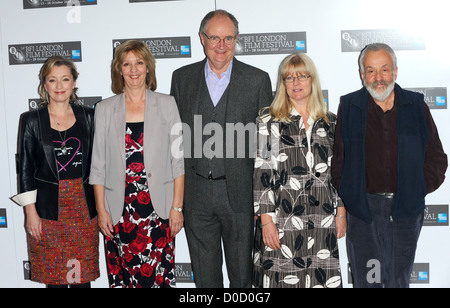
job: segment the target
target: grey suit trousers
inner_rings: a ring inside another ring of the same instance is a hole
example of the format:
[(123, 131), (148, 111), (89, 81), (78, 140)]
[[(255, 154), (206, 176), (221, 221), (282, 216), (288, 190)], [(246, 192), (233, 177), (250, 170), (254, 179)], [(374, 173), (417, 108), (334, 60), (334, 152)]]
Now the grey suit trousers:
[(222, 243), (224, 250), (227, 272), (231, 288), (251, 288), (252, 266), (252, 252), (254, 224), (253, 213), (235, 213), (232, 209), (229, 202), (226, 184), (226, 180), (218, 180), (214, 181), (195, 175), (195, 201), (191, 204), (185, 206), (185, 229), (194, 276), (194, 280), (197, 288), (223, 288), (223, 260)]

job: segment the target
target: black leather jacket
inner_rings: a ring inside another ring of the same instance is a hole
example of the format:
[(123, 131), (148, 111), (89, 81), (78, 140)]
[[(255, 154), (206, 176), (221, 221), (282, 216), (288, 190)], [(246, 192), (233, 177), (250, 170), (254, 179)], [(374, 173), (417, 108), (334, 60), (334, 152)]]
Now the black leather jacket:
[[(23, 113), (20, 118), (18, 152), (19, 193), (27, 192), (37, 190), (36, 208), (40, 218), (54, 221), (58, 221), (59, 199), (59, 175), (57, 169), (57, 163), (52, 140), (52, 136), (49, 113), (47, 107), (43, 107), (39, 109)], [(92, 148), (94, 129), (94, 109), (73, 104), (71, 104), (82, 138), (82, 177), (85, 195), (91, 220), (97, 215), (96, 210), (93, 188), (88, 182), (90, 169)]]

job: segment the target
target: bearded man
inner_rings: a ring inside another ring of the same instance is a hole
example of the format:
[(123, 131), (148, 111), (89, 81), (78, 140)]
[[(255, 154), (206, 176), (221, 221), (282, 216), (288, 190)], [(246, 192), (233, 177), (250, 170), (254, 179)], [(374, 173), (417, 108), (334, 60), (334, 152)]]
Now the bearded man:
[(396, 82), (398, 72), (397, 58), (392, 48), (385, 44), (376, 43), (365, 47), (360, 56), (360, 74), (364, 87), (360, 90), (342, 97), (339, 108), (332, 163), (333, 183), (338, 190), (347, 210), (347, 253), (353, 277), (354, 287), (376, 287), (399, 288), (408, 287), (413, 266), (418, 239), (423, 223), (425, 203), (425, 196), (434, 191), (443, 183), (448, 163), (438, 133), (437, 129), (423, 95), (402, 89)]

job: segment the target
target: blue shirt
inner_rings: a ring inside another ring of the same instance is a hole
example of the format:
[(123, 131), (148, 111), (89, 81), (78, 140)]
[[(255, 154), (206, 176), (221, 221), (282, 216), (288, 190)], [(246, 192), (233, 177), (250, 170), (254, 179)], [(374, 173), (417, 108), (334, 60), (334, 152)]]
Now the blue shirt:
[(221, 74), (220, 80), (217, 75), (217, 74), (213, 72), (209, 64), (209, 61), (206, 61), (205, 68), (205, 76), (206, 82), (210, 95), (212, 101), (215, 107), (217, 105), (228, 86), (230, 82), (231, 78), (232, 67), (233, 61), (231, 61), (227, 70)]

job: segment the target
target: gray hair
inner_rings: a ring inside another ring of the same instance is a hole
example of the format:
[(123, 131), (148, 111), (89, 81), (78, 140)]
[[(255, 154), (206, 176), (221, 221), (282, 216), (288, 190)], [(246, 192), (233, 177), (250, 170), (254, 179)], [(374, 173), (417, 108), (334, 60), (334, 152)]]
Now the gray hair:
[(389, 45), (382, 43), (375, 43), (367, 45), (363, 50), (362, 50), (359, 58), (359, 62), (360, 70), (364, 72), (364, 61), (366, 56), (368, 52), (372, 51), (374, 52), (382, 50), (384, 50), (389, 53), (391, 57), (393, 62), (393, 65), (394, 71), (397, 67), (397, 59), (396, 55), (394, 51)]
[(221, 16), (230, 18), (230, 19), (233, 23), (235, 27), (235, 35), (239, 34), (239, 23), (237, 19), (236, 19), (234, 15), (224, 10), (216, 10), (208, 13), (204, 18), (201, 23), (199, 31), (200, 34), (205, 33), (207, 27), (210, 20), (216, 16)]

